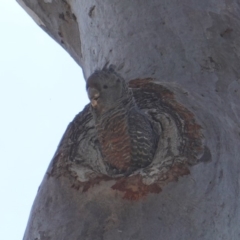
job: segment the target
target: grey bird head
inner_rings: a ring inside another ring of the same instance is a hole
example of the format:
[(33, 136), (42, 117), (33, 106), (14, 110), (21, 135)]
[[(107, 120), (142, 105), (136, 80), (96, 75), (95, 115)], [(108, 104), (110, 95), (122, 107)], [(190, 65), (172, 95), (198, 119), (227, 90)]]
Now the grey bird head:
[(87, 89), (88, 97), (89, 97), (92, 107), (97, 114), (100, 115), (113, 108), (117, 105), (117, 103), (128, 97), (129, 93), (127, 85), (125, 82), (125, 80), (112, 69), (105, 69), (103, 70), (96, 71), (88, 78), (86, 87)]

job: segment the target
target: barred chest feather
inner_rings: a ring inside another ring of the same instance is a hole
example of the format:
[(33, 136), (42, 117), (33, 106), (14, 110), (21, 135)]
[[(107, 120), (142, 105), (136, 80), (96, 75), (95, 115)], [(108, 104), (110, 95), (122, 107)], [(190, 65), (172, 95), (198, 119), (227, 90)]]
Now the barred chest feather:
[(117, 173), (130, 173), (136, 169), (145, 167), (151, 163), (153, 159), (157, 143), (157, 136), (147, 116), (135, 107), (131, 107), (130, 109), (123, 108), (115, 109), (107, 113), (101, 120), (97, 122), (96, 127), (98, 134), (98, 139), (104, 160), (110, 171)]

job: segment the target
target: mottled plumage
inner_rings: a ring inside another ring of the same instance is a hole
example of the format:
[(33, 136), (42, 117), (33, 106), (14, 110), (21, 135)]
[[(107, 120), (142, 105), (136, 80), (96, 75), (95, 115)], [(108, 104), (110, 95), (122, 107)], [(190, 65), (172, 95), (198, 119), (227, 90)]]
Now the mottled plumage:
[(117, 174), (122, 173), (127, 174), (131, 174), (134, 170), (145, 167), (152, 162), (157, 146), (157, 135), (149, 119), (137, 106), (134, 100), (131, 89), (127, 85), (124, 79), (111, 69), (105, 69), (103, 70), (94, 72), (88, 79), (87, 86), (88, 95), (91, 102), (93, 116), (102, 154), (109, 173)]

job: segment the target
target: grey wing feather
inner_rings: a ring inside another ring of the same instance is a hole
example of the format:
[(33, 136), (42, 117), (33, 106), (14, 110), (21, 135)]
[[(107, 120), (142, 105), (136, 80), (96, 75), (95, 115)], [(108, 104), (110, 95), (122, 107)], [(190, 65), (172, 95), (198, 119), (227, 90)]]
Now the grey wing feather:
[(142, 112), (138, 109), (136, 108), (132, 108), (129, 113), (129, 134), (131, 135), (132, 155), (132, 164), (137, 168), (141, 168), (145, 167), (150, 164), (153, 160), (154, 156), (157, 146), (157, 135), (154, 129), (152, 124), (148, 118), (147, 115)]

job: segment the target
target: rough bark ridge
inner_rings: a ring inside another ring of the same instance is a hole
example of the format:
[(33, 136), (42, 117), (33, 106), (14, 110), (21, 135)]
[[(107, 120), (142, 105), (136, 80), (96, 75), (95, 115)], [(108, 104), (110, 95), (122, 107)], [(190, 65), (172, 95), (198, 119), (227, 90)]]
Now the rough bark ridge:
[[(204, 136), (205, 153), (202, 160), (212, 158), (207, 162), (198, 164), (190, 168), (190, 174), (180, 177), (178, 181), (167, 184), (160, 193), (159, 185), (153, 185), (144, 198), (133, 201), (127, 197), (136, 191), (135, 185), (141, 186), (141, 179), (135, 178), (130, 191), (126, 187), (126, 179), (100, 179), (94, 175), (95, 183), (88, 185), (86, 179), (84, 187), (79, 185), (79, 175), (83, 182), (87, 175), (75, 171), (75, 179), (63, 174), (58, 175), (62, 155), (57, 152), (44, 178), (34, 203), (24, 238), (25, 240), (62, 239), (160, 239), (214, 239), (240, 239), (239, 225), (240, 219), (239, 193), (240, 175), (239, 149), (240, 145), (240, 91), (239, 82), (240, 50), (240, 6), (238, 0), (191, 0), (173, 1), (153, 0), (128, 1), (106, 0), (102, 1), (52, 0), (18, 0), (44, 30), (65, 48), (83, 69), (86, 78), (96, 69), (100, 69), (108, 62), (117, 66), (120, 73), (127, 80), (152, 78), (154, 82), (170, 91), (179, 105), (188, 110), (199, 125)], [(98, 162), (95, 168), (101, 172), (104, 167)], [(131, 87), (141, 88), (137, 80)], [(89, 123), (88, 135), (94, 131)], [(86, 113), (83, 119), (91, 117)], [(87, 151), (79, 154), (87, 156)], [(62, 171), (70, 168), (63, 166)], [(140, 192), (145, 192), (144, 185)], [(94, 162), (93, 158), (88, 160)]]

